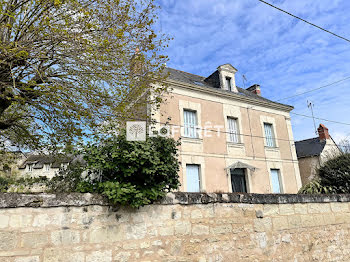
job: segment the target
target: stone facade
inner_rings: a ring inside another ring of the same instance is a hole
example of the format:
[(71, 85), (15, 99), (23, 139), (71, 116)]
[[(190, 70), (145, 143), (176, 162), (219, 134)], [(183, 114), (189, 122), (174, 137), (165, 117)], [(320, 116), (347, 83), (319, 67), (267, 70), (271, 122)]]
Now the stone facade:
[(88, 194), (60, 195), (39, 194), (35, 195), (0, 194), (0, 262), (101, 262), (124, 261), (196, 261), (200, 262), (229, 261), (350, 261), (350, 195), (344, 195), (307, 197), (296, 195), (187, 194), (183, 193), (170, 194), (163, 202), (135, 210), (108, 206), (100, 197)]

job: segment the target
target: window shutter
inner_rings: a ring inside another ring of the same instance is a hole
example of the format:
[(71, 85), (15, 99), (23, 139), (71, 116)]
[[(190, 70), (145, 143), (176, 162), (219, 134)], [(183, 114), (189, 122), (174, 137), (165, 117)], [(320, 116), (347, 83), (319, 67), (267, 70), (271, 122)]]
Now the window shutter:
[(282, 188), (280, 179), (279, 170), (277, 169), (271, 169), (270, 171), (272, 186), (272, 192), (275, 193), (280, 193), (282, 192), (281, 188)]
[(269, 147), (275, 147), (275, 142), (272, 128), (272, 124), (264, 123), (265, 137), (266, 141), (266, 145)]
[(200, 192), (200, 182), (199, 169), (199, 165), (186, 165), (186, 176), (187, 188), (187, 192)]
[(184, 110), (184, 134), (186, 137), (197, 138), (197, 129), (196, 131), (197, 121), (196, 112), (194, 111)]
[(237, 143), (239, 143), (239, 139), (238, 134), (239, 134), (238, 130), (238, 126), (237, 119), (233, 118), (228, 118), (228, 123), (230, 138), (230, 142)]

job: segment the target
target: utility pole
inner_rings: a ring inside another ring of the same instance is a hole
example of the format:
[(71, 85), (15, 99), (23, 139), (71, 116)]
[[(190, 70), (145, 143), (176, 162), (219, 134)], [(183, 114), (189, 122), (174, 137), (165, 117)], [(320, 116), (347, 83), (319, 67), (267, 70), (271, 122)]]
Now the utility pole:
[(312, 101), (307, 100), (307, 104), (308, 108), (310, 108), (312, 114), (313, 124), (314, 124), (315, 134), (318, 135), (318, 133), (316, 127), (315, 120), (313, 112), (314, 103), (313, 105)]

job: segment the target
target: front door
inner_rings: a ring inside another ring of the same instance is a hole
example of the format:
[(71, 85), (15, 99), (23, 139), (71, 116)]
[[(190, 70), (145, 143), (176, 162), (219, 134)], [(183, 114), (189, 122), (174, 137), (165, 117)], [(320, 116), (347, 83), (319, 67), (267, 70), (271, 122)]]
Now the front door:
[(241, 192), (246, 193), (247, 191), (245, 173), (245, 169), (239, 168), (234, 168), (236, 169), (231, 169), (231, 176), (232, 192)]

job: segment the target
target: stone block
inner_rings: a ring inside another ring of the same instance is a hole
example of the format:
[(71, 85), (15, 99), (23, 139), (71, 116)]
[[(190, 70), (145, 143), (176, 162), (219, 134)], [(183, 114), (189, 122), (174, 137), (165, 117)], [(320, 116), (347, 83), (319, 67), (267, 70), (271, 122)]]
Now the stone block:
[(32, 215), (11, 215), (9, 223), (10, 227), (17, 228), (30, 227), (32, 222)]
[(147, 228), (146, 224), (142, 223), (140, 224), (131, 224), (127, 226), (126, 233), (126, 238), (129, 239), (142, 239), (146, 236), (147, 232)]
[(328, 213), (330, 214), (323, 214), (324, 222), (327, 226), (328, 225), (336, 224), (335, 219), (335, 217), (333, 213)]
[(272, 219), (273, 225), (273, 229), (276, 230), (282, 230), (287, 229), (289, 225), (288, 226), (288, 221), (287, 216), (283, 216), (285, 217), (275, 217)]
[(295, 205), (294, 203), (294, 208), (295, 214), (307, 214), (308, 212), (308, 204), (304, 203), (296, 203)]
[(21, 243), (21, 247), (28, 248), (34, 248), (43, 247), (47, 245), (48, 243), (48, 236), (46, 232), (34, 232), (30, 233), (26, 233), (22, 235)]
[(308, 203), (308, 212), (309, 214), (322, 213), (329, 213), (331, 212), (330, 205), (329, 203)]
[(266, 217), (268, 218), (256, 219), (254, 221), (254, 231), (258, 232), (262, 232), (271, 230), (272, 226), (272, 221), (270, 217)]
[(93, 229), (90, 233), (89, 243), (106, 243), (122, 241), (126, 239), (126, 231), (125, 226), (121, 225), (117, 226), (113, 226)]
[(191, 214), (191, 218), (194, 219), (198, 219), (203, 218), (203, 216), (201, 210), (197, 209), (196, 209), (192, 211)]
[(279, 215), (279, 205), (275, 204), (267, 204), (263, 206), (263, 213), (265, 217), (268, 216), (274, 216)]
[(112, 260), (112, 251), (110, 250), (106, 250), (104, 251), (95, 251), (87, 255), (86, 258), (85, 262), (111, 262)]
[(40, 260), (39, 256), (29, 256), (27, 257), (19, 257), (15, 258), (14, 262), (39, 262)]
[(335, 223), (337, 224), (350, 223), (350, 213), (336, 213), (334, 214), (335, 218)]
[(344, 213), (349, 212), (349, 207), (348, 203), (338, 202), (334, 202), (336, 203), (330, 203), (332, 211), (335, 212), (342, 212)]
[(67, 230), (61, 230), (59, 231), (55, 231), (51, 232), (51, 242), (55, 245), (66, 245), (75, 244), (80, 242), (80, 235), (79, 231)]
[(288, 216), (288, 221), (290, 229), (291, 228), (297, 228), (301, 226), (302, 225), (301, 220), (301, 219), (300, 215), (291, 215), (293, 216)]
[(314, 225), (314, 221), (312, 215), (308, 215), (310, 214), (306, 215), (302, 215), (300, 216), (301, 220), (301, 223), (302, 227), (313, 227)]
[(18, 238), (17, 239), (17, 234), (13, 232), (0, 232), (0, 251), (9, 251), (15, 248), (17, 244)]
[(160, 236), (169, 236), (174, 235), (174, 227), (172, 226), (169, 226), (160, 228), (159, 229), (158, 231)]
[(223, 225), (212, 227), (210, 229), (211, 234), (217, 235), (218, 234), (226, 234), (232, 232), (232, 226), (229, 224), (225, 225)]
[(55, 249), (49, 248), (51, 249), (45, 249), (42, 262), (85, 262), (85, 254), (82, 252), (65, 252), (61, 249)]
[(114, 261), (117, 262), (128, 262), (131, 255), (131, 253), (129, 252), (120, 252), (114, 257)]
[(195, 235), (205, 235), (209, 234), (209, 227), (204, 225), (194, 225), (192, 228), (192, 234)]
[(294, 209), (294, 205), (292, 204), (279, 204), (279, 210), (281, 215), (293, 215), (295, 213)]
[(1, 215), (0, 213), (0, 229), (8, 227), (9, 221), (9, 216), (5, 215)]
[(189, 235), (191, 232), (191, 223), (186, 221), (177, 221), (175, 224), (175, 235)]

